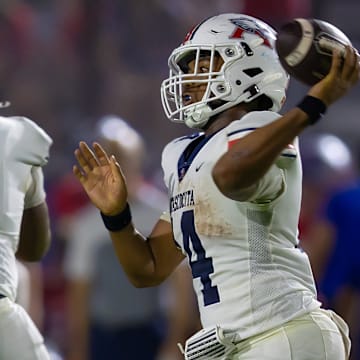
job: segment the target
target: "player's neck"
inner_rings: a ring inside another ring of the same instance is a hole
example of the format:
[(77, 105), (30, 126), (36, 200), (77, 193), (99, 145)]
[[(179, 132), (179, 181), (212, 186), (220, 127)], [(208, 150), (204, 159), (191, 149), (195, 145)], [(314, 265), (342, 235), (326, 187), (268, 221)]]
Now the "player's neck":
[(209, 136), (227, 126), (233, 121), (241, 119), (247, 112), (246, 110), (241, 107), (237, 106), (226, 110), (223, 112), (215, 116), (213, 120), (212, 118), (209, 125), (205, 130), (205, 136)]

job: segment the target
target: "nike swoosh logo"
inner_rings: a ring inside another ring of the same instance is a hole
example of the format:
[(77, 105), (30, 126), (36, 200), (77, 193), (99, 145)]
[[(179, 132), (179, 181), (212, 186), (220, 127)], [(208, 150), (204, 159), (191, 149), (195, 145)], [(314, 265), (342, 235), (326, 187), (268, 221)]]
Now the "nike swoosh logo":
[(196, 165), (195, 171), (198, 172), (203, 165), (205, 163), (203, 162), (201, 163), (197, 166)]

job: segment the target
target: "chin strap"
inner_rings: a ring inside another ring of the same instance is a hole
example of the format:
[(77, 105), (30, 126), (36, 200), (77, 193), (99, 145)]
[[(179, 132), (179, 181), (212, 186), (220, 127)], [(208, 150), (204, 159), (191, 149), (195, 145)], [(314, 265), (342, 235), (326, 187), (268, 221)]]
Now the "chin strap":
[(206, 124), (210, 118), (211, 114), (212, 114), (212, 110), (209, 105), (202, 103), (204, 104), (199, 104), (192, 107), (184, 111), (184, 121), (187, 126), (191, 128), (200, 129), (202, 129)]
[[(211, 100), (208, 104), (202, 103), (195, 105), (189, 108), (184, 111), (184, 121), (187, 126), (191, 128), (199, 129), (203, 129), (209, 120), (211, 116), (218, 114), (227, 109), (237, 105), (242, 102), (246, 102), (250, 101), (260, 94), (260, 89), (256, 83), (245, 90), (243, 94), (237, 99), (236, 103), (224, 100), (216, 100), (222, 102), (219, 107), (213, 108), (210, 106)], [(215, 101), (212, 102), (215, 103)]]

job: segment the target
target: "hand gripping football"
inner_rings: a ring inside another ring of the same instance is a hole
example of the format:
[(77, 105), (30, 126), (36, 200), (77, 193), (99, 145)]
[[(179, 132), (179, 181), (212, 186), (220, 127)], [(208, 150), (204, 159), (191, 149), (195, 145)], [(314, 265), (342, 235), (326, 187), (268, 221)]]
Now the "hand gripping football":
[(345, 45), (351, 44), (350, 40), (343, 32), (333, 25), (322, 20), (297, 18), (283, 25), (278, 32), (276, 43), (276, 49), (278, 53), (281, 64), (289, 74), (304, 84), (311, 85), (315, 84), (328, 74), (331, 66), (332, 56), (333, 49), (338, 49), (345, 56)]

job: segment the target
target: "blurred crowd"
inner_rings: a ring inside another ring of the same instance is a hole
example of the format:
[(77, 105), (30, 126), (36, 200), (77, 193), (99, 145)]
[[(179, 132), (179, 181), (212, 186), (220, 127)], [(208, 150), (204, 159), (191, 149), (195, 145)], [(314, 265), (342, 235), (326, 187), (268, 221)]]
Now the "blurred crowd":
[[(1, 43), (0, 74), (1, 78), (0, 97), (1, 101), (11, 101), (12, 105), (4, 114), (25, 114), (44, 126), (54, 139), (52, 161), (47, 170), (49, 180), (56, 179), (72, 166), (71, 152), (79, 138), (91, 138), (93, 125), (101, 115), (110, 113), (117, 114), (129, 120), (135, 128), (140, 130), (149, 144), (149, 152), (147, 168), (150, 173), (158, 166), (161, 148), (167, 140), (185, 130), (172, 125), (165, 120), (160, 102), (159, 89), (161, 80), (167, 76), (167, 59), (172, 48), (181, 42), (188, 30), (202, 18), (222, 11), (246, 12), (275, 23), (298, 14), (302, 16), (308, 12), (307, 1), (280, 1), (277, 11), (265, 1), (258, 2), (235, 0), (219, 1), (215, 0), (181, 1), (154, 0), (150, 1), (78, 0), (54, 0), (50, 1), (32, 0), (5, 0), (0, 2), (0, 25)], [(157, 141), (160, 128), (162, 136), (161, 141)]]
[[(80, 230), (73, 229), (78, 217), (83, 216), (89, 203), (70, 172), (74, 161), (73, 150), (80, 139), (92, 141), (99, 135), (97, 128), (99, 120), (109, 114), (125, 119), (140, 134), (146, 144), (141, 167), (143, 179), (151, 188), (140, 190), (148, 195), (153, 187), (160, 193), (162, 189), (162, 175), (159, 171), (161, 150), (170, 139), (188, 132), (186, 128), (173, 125), (165, 119), (160, 101), (160, 83), (167, 75), (167, 59), (170, 52), (181, 41), (188, 30), (202, 18), (221, 12), (242, 12), (261, 18), (276, 27), (294, 17), (317, 17), (337, 24), (335, 1), (278, 0), (275, 5), (265, 0), (135, 0), (1, 0), (0, 8), (0, 102), (10, 101), (11, 106), (1, 110), (3, 115), (25, 115), (40, 124), (54, 139), (49, 165), (44, 169), (53, 230), (53, 245), (40, 267), (27, 265), (34, 300), (26, 302), (54, 353), (54, 359), (84, 360), (84, 354), (72, 354), (70, 338), (80, 325), (73, 320), (78, 314), (74, 306), (74, 281), (83, 286), (89, 279), (76, 277), (77, 258), (65, 261), (75, 244), (68, 245)], [(358, 93), (329, 113), (326, 120), (315, 129), (304, 133), (306, 153), (303, 160), (305, 169), (304, 202), (301, 227), (305, 249), (313, 256), (314, 270), (322, 287), (319, 292), (329, 306), (349, 309), (349, 301), (335, 299), (336, 288), (327, 293), (328, 286), (325, 277), (327, 263), (336, 260), (332, 254), (336, 248), (338, 220), (331, 207), (331, 198), (341, 189), (357, 186), (358, 139), (360, 135), (360, 125), (356, 124), (358, 111), (355, 97), (360, 94), (357, 88)], [(157, 305), (153, 313), (164, 309), (165, 320), (159, 324), (161, 337), (165, 344), (169, 320), (179, 318), (171, 307), (175, 284), (188, 281), (175, 279), (166, 289), (160, 289), (155, 301)], [(333, 157), (339, 154), (339, 149), (321, 141), (319, 136), (329, 132), (348, 150), (349, 162), (343, 167), (335, 167), (319, 155), (324, 149)], [(293, 107), (292, 95), (303, 90), (300, 84), (291, 82), (288, 104)], [(345, 316), (350, 323), (359, 307), (359, 297), (352, 300), (351, 313)], [(180, 324), (187, 329), (181, 339), (191, 334), (198, 325), (196, 321), (191, 324)], [(355, 44), (360, 43), (360, 33), (347, 33)], [(357, 1), (347, 0), (341, 4), (354, 10)], [(350, 283), (359, 290), (359, 278)], [(354, 335), (359, 332), (354, 323)], [(354, 270), (358, 265), (354, 259)], [(329, 11), (334, 4), (334, 12)]]

